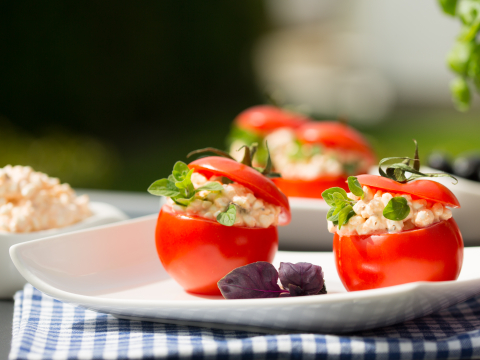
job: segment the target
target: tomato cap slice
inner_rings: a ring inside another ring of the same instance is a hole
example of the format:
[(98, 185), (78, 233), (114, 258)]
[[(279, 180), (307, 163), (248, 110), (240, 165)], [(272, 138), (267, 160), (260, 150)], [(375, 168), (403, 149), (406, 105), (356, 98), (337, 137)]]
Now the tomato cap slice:
[(296, 131), (298, 139), (302, 142), (307, 143), (319, 143), (328, 148), (337, 148), (361, 152), (373, 160), (376, 158), (370, 145), (361, 133), (349, 126), (336, 121), (321, 121), (319, 122), (310, 122), (299, 127)]
[(293, 113), (274, 106), (266, 105), (259, 105), (246, 109), (237, 116), (234, 122), (239, 127), (243, 129), (250, 130), (261, 135), (265, 135), (279, 128), (286, 127), (295, 128), (310, 120), (308, 118), (300, 114)]
[(291, 219), (290, 209), (288, 199), (277, 187), (272, 180), (263, 175), (256, 170), (248, 166), (227, 158), (214, 156), (201, 158), (192, 162), (187, 166), (195, 171), (204, 175), (208, 178), (212, 176), (222, 176), (240, 184), (253, 191), (254, 195), (273, 205), (280, 206), (282, 210), (279, 217), (279, 225), (287, 225)]
[(358, 175), (357, 178), (360, 184), (384, 190), (413, 195), (425, 199), (441, 203), (453, 208), (460, 208), (460, 203), (454, 194), (445, 186), (437, 182), (430, 180), (423, 180), (421, 179), (406, 183), (405, 184), (399, 183), (391, 179), (376, 175)]

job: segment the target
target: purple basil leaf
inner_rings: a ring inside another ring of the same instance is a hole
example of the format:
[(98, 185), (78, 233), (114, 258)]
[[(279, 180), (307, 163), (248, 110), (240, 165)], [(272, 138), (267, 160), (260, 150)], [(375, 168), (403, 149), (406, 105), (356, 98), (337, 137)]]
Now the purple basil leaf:
[(320, 293), (324, 287), (324, 281), (322, 267), (305, 262), (301, 262), (296, 264), (288, 263), (280, 263), (279, 274), (281, 283), (285, 289), (289, 290), (291, 296), (315, 295)]
[(235, 269), (217, 282), (218, 286), (225, 299), (241, 299), (264, 298), (270, 298), (279, 297), (281, 293), (287, 292), (281, 289), (278, 284), (278, 273), (273, 265), (267, 262), (256, 262)]

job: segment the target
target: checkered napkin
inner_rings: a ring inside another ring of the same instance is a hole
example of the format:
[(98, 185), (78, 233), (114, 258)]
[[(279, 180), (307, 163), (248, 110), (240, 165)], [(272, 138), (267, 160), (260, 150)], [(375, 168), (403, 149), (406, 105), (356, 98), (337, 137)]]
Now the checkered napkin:
[(9, 359), (129, 359), (158, 358), (221, 359), (225, 358), (244, 359), (316, 359), (467, 359), (480, 357), (480, 296), (432, 315), (393, 326), (345, 336), (314, 334), (291, 334), (269, 335), (251, 332), (223, 330), (118, 319), (110, 315), (98, 313), (69, 305), (53, 299), (27, 284), (24, 289), (16, 294), (13, 327), (13, 337)]

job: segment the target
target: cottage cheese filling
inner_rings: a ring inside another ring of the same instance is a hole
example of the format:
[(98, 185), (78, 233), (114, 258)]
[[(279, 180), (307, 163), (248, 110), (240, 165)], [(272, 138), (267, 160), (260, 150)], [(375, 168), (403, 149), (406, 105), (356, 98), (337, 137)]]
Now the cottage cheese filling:
[[(452, 216), (451, 210), (439, 203), (428, 201), (423, 199), (413, 200), (410, 195), (402, 194), (396, 194), (372, 189), (363, 185), (364, 196), (363, 200), (351, 193), (346, 194), (351, 200), (359, 201), (352, 207), (356, 215), (349, 219), (348, 223), (343, 225), (340, 229), (330, 221), (328, 221), (328, 231), (340, 235), (361, 235), (388, 232), (393, 233), (416, 228), (423, 228), (444, 220), (449, 220)], [(383, 210), (390, 200), (398, 195), (405, 198), (410, 209), (409, 215), (403, 221), (395, 221), (387, 219), (383, 216)]]
[[(257, 227), (266, 228), (277, 225), (281, 207), (264, 202), (262, 199), (256, 198), (252, 191), (240, 184), (234, 182), (230, 184), (223, 184), (224, 191), (201, 191), (196, 194), (194, 199), (187, 207), (176, 204), (172, 199), (168, 198), (167, 202), (175, 212), (199, 216), (211, 220), (215, 220), (217, 216), (227, 208), (230, 203), (236, 204), (236, 220), (233, 226)], [(195, 189), (199, 187), (214, 181), (221, 183), (221, 177), (213, 177), (209, 179), (198, 173), (193, 173), (191, 179)]]
[(294, 131), (285, 127), (269, 134), (266, 138), (276, 172), (281, 173), (282, 177), (286, 179), (293, 179), (312, 180), (324, 176), (334, 176), (351, 175), (368, 171), (368, 164), (364, 159), (362, 155), (357, 152), (325, 148), (318, 144), (300, 144), (297, 140)]
[(44, 230), (64, 227), (80, 221), (92, 215), (88, 205), (89, 201), (88, 196), (84, 195), (77, 197), (69, 185), (60, 183), (58, 178), (50, 178), (46, 174), (34, 171), (28, 166), (13, 166), (8, 165), (0, 170), (0, 233), (20, 233)]

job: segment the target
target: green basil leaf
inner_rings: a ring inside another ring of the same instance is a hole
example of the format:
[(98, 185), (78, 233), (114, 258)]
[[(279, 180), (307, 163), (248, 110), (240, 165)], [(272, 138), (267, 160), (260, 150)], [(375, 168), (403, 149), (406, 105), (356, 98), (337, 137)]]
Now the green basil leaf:
[(176, 181), (182, 181), (184, 180), (186, 175), (190, 172), (190, 170), (187, 165), (183, 162), (181, 161), (177, 161), (174, 166), (172, 173), (172, 174)]
[(361, 185), (356, 177), (352, 176), (348, 177), (348, 186), (350, 190), (354, 195), (358, 196), (363, 197), (364, 193), (364, 192)]
[(214, 191), (223, 191), (224, 189), (224, 188), (221, 183), (215, 182), (211, 182), (196, 189), (196, 192), (203, 191), (203, 190)]
[[(334, 201), (336, 207), (337, 207), (341, 206), (345, 204), (346, 200), (342, 194), (338, 192), (336, 192), (332, 194), (332, 197)], [(347, 200), (348, 202), (348, 197)]]
[(148, 192), (153, 195), (160, 196), (172, 197), (177, 196), (181, 193), (178, 189), (173, 189), (171, 188), (171, 184), (168, 179), (160, 179), (151, 184), (149, 188), (148, 187)]
[(342, 226), (347, 223), (351, 217), (355, 215), (355, 213), (351, 205), (346, 205), (338, 214), (338, 227), (340, 230)]
[(179, 205), (187, 207), (185, 206), (187, 206), (192, 202), (193, 198), (194, 197), (188, 198), (179, 197), (177, 198), (172, 198), (173, 201)]
[(184, 180), (182, 181), (177, 181), (175, 184), (176, 187), (182, 190), (185, 198), (191, 198), (195, 193), (195, 189), (191, 181), (191, 177), (193, 173), (193, 169), (192, 169), (184, 176)]
[(383, 216), (389, 220), (398, 221), (404, 220), (408, 216), (410, 212), (410, 208), (408, 205), (407, 200), (403, 197), (395, 197), (390, 200), (386, 206), (383, 211)]
[(326, 217), (327, 221), (333, 221), (331, 220), (330, 219), (333, 215), (333, 213), (335, 209), (335, 207), (331, 207), (327, 213)]
[(347, 206), (345, 203), (340, 206), (336, 207), (332, 207), (327, 214), (327, 220), (330, 221), (334, 222), (337, 226), (338, 222), (338, 215), (341, 210)]
[(221, 213), (217, 216), (217, 221), (221, 224), (226, 226), (230, 226), (234, 225), (236, 218), (236, 206), (233, 204), (229, 204), (227, 210)]
[(347, 194), (345, 190), (341, 188), (337, 187), (334, 187), (326, 190), (322, 193), (322, 197), (326, 202), (329, 206), (331, 206), (335, 205), (335, 203), (332, 196), (334, 192), (335, 193), (340, 193), (347, 201), (348, 199)]

